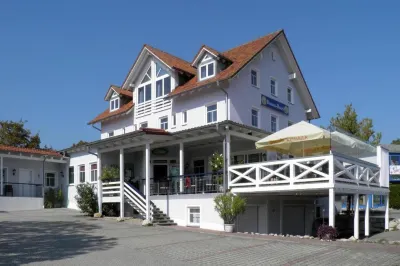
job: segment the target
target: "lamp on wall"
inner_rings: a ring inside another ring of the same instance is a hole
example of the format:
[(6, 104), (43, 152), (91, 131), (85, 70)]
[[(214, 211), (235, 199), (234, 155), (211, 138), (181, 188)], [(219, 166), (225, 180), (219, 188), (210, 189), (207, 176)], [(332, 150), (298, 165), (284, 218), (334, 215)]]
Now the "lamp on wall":
[(62, 179), (64, 176), (64, 175), (63, 171), (60, 171), (60, 175)]
[(16, 173), (16, 169), (13, 169), (12, 171), (13, 175), (14, 177)]

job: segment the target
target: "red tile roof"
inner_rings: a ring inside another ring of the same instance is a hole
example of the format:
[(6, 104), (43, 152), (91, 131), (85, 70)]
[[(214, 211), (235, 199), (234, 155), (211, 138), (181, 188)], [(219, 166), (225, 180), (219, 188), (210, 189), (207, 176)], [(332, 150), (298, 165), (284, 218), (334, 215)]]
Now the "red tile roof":
[(177, 57), (158, 49), (146, 44), (143, 46), (146, 48), (166, 64), (171, 67), (174, 68), (184, 71), (193, 75), (196, 75), (197, 71), (196, 68), (192, 67), (190, 63), (182, 59)]
[(89, 122), (88, 121), (88, 125), (94, 124), (104, 120), (115, 116), (124, 114), (131, 110), (132, 109), (134, 105), (133, 101), (131, 101), (123, 105), (117, 110), (111, 112), (109, 108), (107, 108), (104, 112), (100, 114), (95, 118)]
[(35, 149), (31, 148), (24, 148), (11, 146), (5, 145), (0, 145), (0, 151), (12, 152), (25, 153), (31, 154), (46, 155), (51, 156), (62, 157), (62, 155), (58, 152), (54, 150)]
[(156, 135), (169, 135), (171, 134), (163, 129), (155, 128), (140, 128), (139, 130), (147, 134)]
[(281, 30), (270, 34), (240, 46), (234, 48), (222, 53), (221, 55), (231, 60), (232, 64), (224, 70), (218, 73), (215, 77), (202, 81), (198, 81), (198, 77), (194, 76), (193, 78), (183, 85), (177, 87), (170, 93), (170, 97), (171, 96), (177, 95), (182, 93), (214, 82), (228, 79), (234, 76), (262, 50), (282, 32), (284, 32)]
[(110, 90), (114, 90), (116, 92), (120, 95), (129, 97), (130, 98), (134, 97), (133, 96), (133, 95), (132, 91), (127, 90), (123, 89), (118, 86), (114, 85), (111, 85), (107, 91), (105, 98), (105, 100), (110, 93)]

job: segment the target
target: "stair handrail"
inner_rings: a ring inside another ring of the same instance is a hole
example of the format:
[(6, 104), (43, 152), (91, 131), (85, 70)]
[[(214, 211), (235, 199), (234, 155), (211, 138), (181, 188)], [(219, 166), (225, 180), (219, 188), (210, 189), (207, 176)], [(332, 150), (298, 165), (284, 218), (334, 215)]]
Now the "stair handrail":
[(129, 199), (136, 205), (141, 208), (145, 213), (146, 210), (146, 204), (140, 200), (137, 196), (133, 194), (130, 190), (126, 189), (125, 190), (126, 194)]
[(124, 182), (124, 187), (126, 188), (125, 190), (131, 193), (136, 199), (138, 201), (144, 206), (146, 206), (146, 201), (144, 197), (139, 193), (130, 185), (128, 183)]

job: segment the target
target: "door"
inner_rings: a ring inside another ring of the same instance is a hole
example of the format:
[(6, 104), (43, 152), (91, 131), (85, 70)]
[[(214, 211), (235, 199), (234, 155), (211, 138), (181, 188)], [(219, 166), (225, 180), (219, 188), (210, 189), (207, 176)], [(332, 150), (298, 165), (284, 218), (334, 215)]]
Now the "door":
[(29, 197), (33, 197), (34, 195), (34, 187), (32, 184), (32, 176), (33, 178), (32, 170), (26, 169), (19, 169), (19, 173), (18, 186), (16, 190), (17, 192), (15, 196)]
[(167, 185), (168, 169), (168, 165), (153, 165), (153, 186), (151, 189), (153, 190), (153, 194), (161, 195), (167, 193)]
[(205, 162), (202, 158), (201, 160), (194, 160), (193, 162), (194, 174), (198, 175), (206, 173), (205, 172)]
[(305, 233), (305, 206), (284, 206), (283, 215), (283, 234), (300, 235), (304, 235)]
[(258, 219), (257, 215), (258, 211), (258, 206), (246, 206), (245, 212), (242, 214), (238, 216), (238, 223), (237, 227), (239, 232), (254, 232), (254, 233), (258, 232)]

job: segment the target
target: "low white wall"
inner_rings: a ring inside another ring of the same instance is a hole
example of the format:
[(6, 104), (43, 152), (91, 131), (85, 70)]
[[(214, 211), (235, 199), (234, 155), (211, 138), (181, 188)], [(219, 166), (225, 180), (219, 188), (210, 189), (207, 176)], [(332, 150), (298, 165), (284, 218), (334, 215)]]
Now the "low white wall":
[(43, 209), (43, 198), (21, 197), (0, 197), (0, 211), (13, 211), (32, 210)]
[[(179, 226), (188, 226), (188, 207), (200, 207), (200, 228), (213, 230), (224, 231), (224, 225), (223, 221), (215, 210), (214, 207), (214, 202), (213, 200), (215, 196), (220, 195), (216, 193), (217, 194), (203, 194), (181, 195), (173, 195), (169, 196), (168, 204), (169, 210), (169, 217), (175, 221)], [(165, 213), (167, 213), (167, 203), (166, 196), (152, 196), (151, 199), (155, 205), (159, 208)]]

